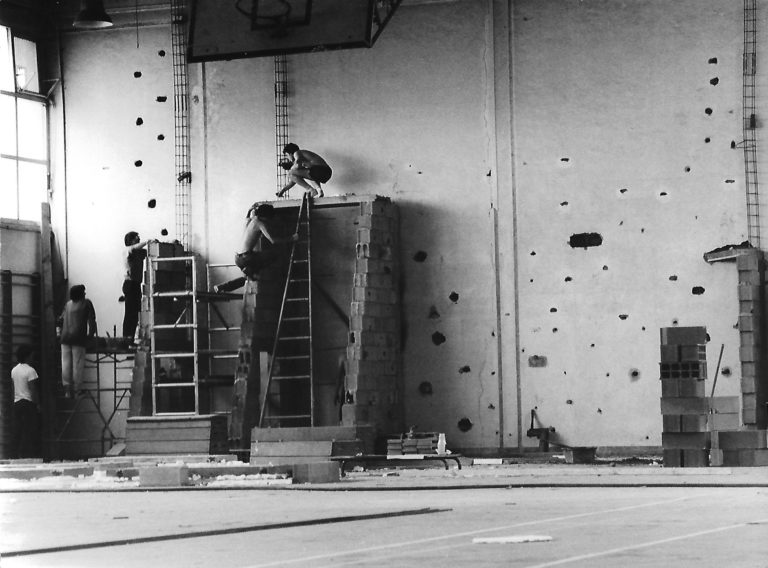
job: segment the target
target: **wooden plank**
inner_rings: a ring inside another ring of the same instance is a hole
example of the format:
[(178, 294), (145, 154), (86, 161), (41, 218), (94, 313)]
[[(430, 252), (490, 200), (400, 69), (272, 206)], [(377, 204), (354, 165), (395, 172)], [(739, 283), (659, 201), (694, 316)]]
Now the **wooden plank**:
[(692, 432), (686, 433), (662, 432), (662, 445), (664, 449), (677, 449), (686, 450), (703, 449), (709, 447), (710, 436), (710, 432)]
[(126, 442), (126, 455), (141, 454), (151, 454), (155, 455), (170, 454), (210, 454), (212, 449), (210, 443), (203, 441), (162, 441), (148, 442), (144, 441), (134, 442), (128, 439)]
[(314, 441), (304, 442), (300, 441), (292, 442), (266, 442), (254, 441), (251, 445), (251, 452), (252, 456), (259, 457), (286, 456), (332, 456), (332, 442), (328, 441)]

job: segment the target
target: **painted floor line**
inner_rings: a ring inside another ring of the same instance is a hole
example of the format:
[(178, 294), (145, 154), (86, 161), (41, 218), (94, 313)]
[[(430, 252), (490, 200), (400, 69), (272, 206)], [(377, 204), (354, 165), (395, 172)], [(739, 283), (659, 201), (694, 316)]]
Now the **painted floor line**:
[(545, 568), (586, 560), (622, 553), (628, 551), (641, 549), (697, 537), (714, 534), (745, 527), (751, 525), (764, 523), (767, 519), (740, 523), (686, 534), (629, 546), (621, 547), (593, 553), (575, 556), (545, 563), (529, 566), (526, 568)]
[[(610, 509), (537, 520), (496, 527), (492, 527), (422, 539), (399, 542), (311, 556), (275, 561), (267, 563), (243, 566), (242, 568), (266, 568), (333, 559), (349, 555), (361, 554), (437, 542), (445, 540), (467, 537), (490, 532), (544, 524), (634, 510), (662, 505), (666, 505), (698, 498), (705, 495), (692, 495), (673, 499), (645, 503)], [(455, 546), (471, 546), (470, 541)], [(333, 562), (330, 566), (339, 566), (345, 563)]]
[(5, 558), (100, 548), (116, 546), (139, 544), (195, 538), (236, 534), (242, 533), (329, 524), (382, 519), (450, 511), (451, 509), (422, 508), (418, 509), (360, 515), (344, 516), (277, 523), (198, 531), (143, 537), (130, 538), (106, 541), (31, 549), (0, 552), (0, 558)]

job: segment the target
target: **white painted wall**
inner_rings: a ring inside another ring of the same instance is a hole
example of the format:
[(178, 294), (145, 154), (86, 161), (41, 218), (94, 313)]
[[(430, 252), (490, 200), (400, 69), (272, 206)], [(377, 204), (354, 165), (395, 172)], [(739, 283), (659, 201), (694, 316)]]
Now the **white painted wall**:
[[(726, 345), (723, 364), (734, 372), (718, 381), (718, 394), (737, 394), (739, 378), (736, 275), (733, 264), (707, 265), (702, 253), (746, 238), (742, 154), (729, 145), (740, 138), (742, 12), (740, 4), (725, 0), (637, 1), (515, 0), (511, 19), (503, 1), (465, 0), (402, 6), (373, 49), (295, 55), (288, 58), (292, 87), (292, 140), (327, 157), (335, 171), (327, 192), (389, 195), (400, 206), (405, 334), (404, 359), (406, 421), (422, 430), (446, 431), (450, 447), (492, 449), (537, 444), (524, 436), (531, 407), (571, 445), (660, 446), (659, 327), (674, 325), (706, 325), (712, 339), (708, 353), (712, 375), (721, 342)], [(149, 237), (174, 228), (173, 193), (172, 106), (155, 103), (156, 95), (172, 95), (169, 30), (142, 27), (138, 49), (134, 31), (67, 34), (63, 42), (67, 114), (67, 194), (70, 282), (86, 282), (103, 330), (121, 322), (119, 258), (123, 233), (132, 227)], [(191, 65), (192, 247), (213, 262), (229, 262), (237, 244), (241, 216), (252, 202), (274, 196), (273, 64), (269, 58)], [(604, 244), (585, 251), (569, 247), (571, 234), (600, 232)], [(546, 367), (528, 367), (531, 355), (546, 356)], [(422, 380), (433, 384), (431, 397), (417, 392)], [(466, 433), (457, 428), (462, 417), (474, 424)], [(152, 196), (159, 205), (150, 211), (145, 204)], [(423, 263), (413, 259), (419, 250), (427, 254)], [(436, 332), (446, 337), (438, 346), (432, 339)], [(692, 295), (693, 286), (704, 286), (704, 294)]]

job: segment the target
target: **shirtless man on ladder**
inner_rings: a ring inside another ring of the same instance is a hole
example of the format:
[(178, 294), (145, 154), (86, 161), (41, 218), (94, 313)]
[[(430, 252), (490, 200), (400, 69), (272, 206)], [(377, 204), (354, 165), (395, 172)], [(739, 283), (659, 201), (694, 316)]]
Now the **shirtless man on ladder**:
[(245, 275), (213, 287), (216, 292), (229, 292), (244, 286), (246, 279), (257, 280), (260, 270), (270, 265), (284, 254), (284, 244), (298, 241), (298, 234), (294, 234), (288, 237), (277, 236), (278, 227), (276, 226), (274, 217), (275, 213), (274, 208), (271, 204), (262, 204), (257, 206), (254, 204), (249, 210), (247, 215), (241, 243), (240, 252), (235, 254), (235, 263)]

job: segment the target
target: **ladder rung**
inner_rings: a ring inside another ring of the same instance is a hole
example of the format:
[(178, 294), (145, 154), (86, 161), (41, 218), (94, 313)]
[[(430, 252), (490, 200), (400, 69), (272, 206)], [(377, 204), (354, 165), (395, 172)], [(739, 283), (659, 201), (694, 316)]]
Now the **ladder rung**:
[(287, 297), (286, 302), (305, 302), (309, 300), (309, 298), (307, 297), (300, 297), (296, 298), (288, 298)]
[(310, 339), (310, 335), (303, 335), (301, 336), (297, 336), (281, 337), (280, 336), (279, 341), (303, 340)]
[(196, 383), (192, 382), (185, 382), (181, 383), (156, 383), (152, 386), (155, 388), (170, 388), (185, 387), (190, 388), (196, 386)]
[(309, 320), (309, 316), (297, 316), (293, 317), (287, 317), (283, 318), (284, 323), (285, 322), (290, 321), (302, 321)]
[(307, 414), (302, 414), (298, 415), (284, 415), (266, 416), (264, 420), (281, 420), (286, 419), (307, 418), (311, 418), (311, 415)]
[(307, 278), (294, 278), (289, 281), (289, 283), (290, 283), (309, 282), (309, 279)]
[(275, 360), (289, 360), (304, 359), (308, 359), (310, 355), (296, 355), (292, 356), (279, 356), (275, 357)]
[(310, 375), (276, 375), (271, 378), (274, 380), (284, 380), (311, 379)]
[(194, 357), (196, 354), (193, 352), (158, 352), (156, 351), (152, 353), (152, 358), (167, 358), (188, 357)]
[(158, 330), (172, 329), (193, 328), (197, 326), (194, 324), (157, 324), (150, 327), (151, 331)]

